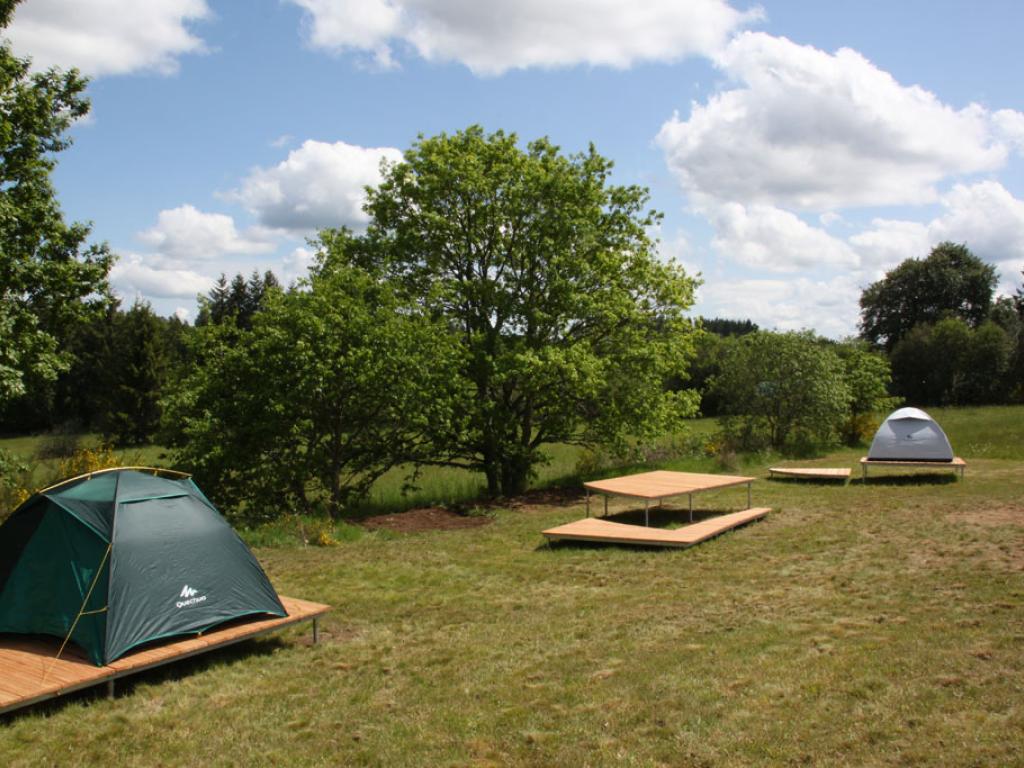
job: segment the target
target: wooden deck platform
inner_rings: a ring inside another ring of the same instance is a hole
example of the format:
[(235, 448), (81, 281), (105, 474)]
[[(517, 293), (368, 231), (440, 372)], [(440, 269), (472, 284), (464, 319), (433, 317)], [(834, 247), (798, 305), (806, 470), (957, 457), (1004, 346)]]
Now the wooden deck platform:
[(690, 517), (692, 522), (692, 496), (700, 492), (743, 485), (747, 485), (747, 507), (751, 507), (751, 485), (755, 478), (749, 477), (669, 471), (660, 470), (583, 483), (586, 494), (586, 514), (590, 516), (590, 493), (595, 492), (604, 495), (604, 511), (607, 516), (609, 496), (619, 496), (645, 500), (645, 525), (649, 523), (648, 512), (651, 500), (660, 503), (665, 499), (683, 495), (689, 496)]
[(571, 540), (648, 546), (689, 547), (732, 529), (765, 517), (770, 508), (751, 508), (742, 511), (711, 518), (676, 529), (666, 529), (624, 524), (596, 518), (586, 518), (543, 531), (543, 535), (550, 540)]
[(232, 623), (199, 636), (187, 636), (179, 640), (149, 646), (123, 657), (104, 667), (96, 667), (74, 644), (69, 644), (60, 659), (54, 659), (61, 642), (58, 638), (9, 634), (0, 635), (0, 714), (44, 700), (103, 683), (107, 683), (109, 696), (113, 694), (114, 681), (122, 677), (250, 639), (307, 620), (313, 620), (314, 643), (317, 638), (317, 619), (330, 610), (330, 606), (281, 596), (281, 600), (288, 613), (286, 617)]
[(787, 467), (773, 467), (768, 469), (770, 477), (777, 475), (787, 477), (803, 479), (846, 480), (851, 476), (851, 469), (847, 468), (827, 468), (811, 467), (807, 468)]
[(941, 461), (915, 461), (903, 460), (899, 461), (883, 460), (874, 460), (867, 457), (861, 457), (860, 462), (862, 470), (862, 476), (866, 480), (868, 476), (868, 467), (897, 468), (922, 468), (935, 470), (950, 469), (958, 473), (962, 480), (967, 464), (965, 460), (957, 456), (951, 461), (947, 462)]

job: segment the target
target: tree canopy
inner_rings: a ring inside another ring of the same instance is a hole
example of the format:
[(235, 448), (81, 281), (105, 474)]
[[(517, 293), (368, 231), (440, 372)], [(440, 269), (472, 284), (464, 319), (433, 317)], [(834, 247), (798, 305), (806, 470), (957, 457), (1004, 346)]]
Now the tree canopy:
[[(846, 380), (847, 368), (838, 355), (808, 332), (779, 333), (758, 331), (741, 337), (727, 347), (719, 375), (715, 379), (714, 390), (727, 421), (727, 431), (732, 431), (731, 421), (739, 421), (743, 447), (766, 445), (776, 448), (785, 447), (793, 441), (827, 443), (833, 439), (849, 413), (854, 396)], [(865, 365), (862, 358), (849, 368), (861, 380), (857, 387), (861, 396), (869, 397), (878, 392), (877, 382), (869, 381), (872, 375), (881, 376), (882, 370)], [(880, 388), (884, 392), (884, 378)]]
[(298, 290), (270, 293), (248, 332), (230, 323), (198, 328), (196, 356), (201, 361), (165, 401), (165, 436), (175, 448), (175, 459), (195, 473), (229, 513), (254, 521), (278, 516), (285, 509), (313, 512), (321, 509), (336, 517), (352, 500), (364, 494), (376, 478), (399, 462), (414, 462), (432, 453), (429, 434), (448, 422), (450, 371), (455, 365), (454, 346), (446, 328), (403, 301), (394, 290), (355, 267), (334, 263), (321, 266)]
[(325, 232), (321, 243), (332, 258), (349, 260), (398, 285), (433, 315), (443, 319), (459, 346), (459, 356), (450, 373), (455, 381), (452, 428), (438, 439), (444, 450), (433, 461), (483, 471), (491, 495), (521, 493), (547, 442), (601, 442), (624, 446), (628, 439), (662, 432), (697, 409), (694, 392), (666, 392), (663, 381), (684, 369), (692, 353), (692, 324), (683, 314), (692, 305), (695, 282), (676, 265), (658, 260), (649, 232), (660, 215), (645, 209), (649, 193), (640, 187), (609, 184), (612, 164), (593, 149), (567, 157), (545, 138), (521, 148), (515, 134), (487, 133), (475, 126), (459, 133), (419, 139), (405, 154), (404, 162), (386, 166), (380, 187), (369, 190), (366, 210), (372, 219), (365, 237), (354, 238), (343, 232)]
[(970, 327), (976, 327), (987, 319), (997, 281), (995, 268), (985, 263), (962, 244), (944, 242), (934, 247), (926, 259), (907, 259), (865, 290), (860, 298), (861, 316), (860, 326), (862, 337), (889, 352), (919, 323), (933, 324), (949, 316), (962, 318)]
[[(25, 392), (27, 380), (51, 381), (71, 364), (69, 356), (59, 343), (68, 328), (102, 306), (107, 299), (106, 277), (113, 259), (106, 246), (85, 246), (89, 231), (87, 224), (65, 224), (50, 177), (56, 163), (56, 155), (71, 144), (65, 133), (73, 122), (88, 113), (89, 104), (83, 93), (87, 82), (75, 71), (30, 73), (28, 60), (14, 56), (7, 41), (0, 43), (0, 406)], [(0, 28), (7, 27), (16, 2), (0, 2)]]

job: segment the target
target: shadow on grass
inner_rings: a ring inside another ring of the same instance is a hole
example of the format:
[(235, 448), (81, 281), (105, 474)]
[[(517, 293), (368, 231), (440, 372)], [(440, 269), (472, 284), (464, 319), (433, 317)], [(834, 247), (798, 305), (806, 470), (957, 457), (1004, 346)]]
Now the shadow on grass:
[(850, 485), (871, 486), (883, 486), (948, 485), (956, 483), (959, 478), (954, 474), (921, 474), (913, 475), (870, 476), (866, 478), (855, 478), (851, 480)]
[[(267, 656), (290, 644), (279, 636), (254, 638), (207, 652), (173, 661), (161, 666), (131, 674), (115, 680), (115, 699), (131, 696), (139, 684), (159, 684), (181, 679), (210, 670), (216, 670), (245, 660)], [(37, 714), (45, 718), (58, 713), (73, 702), (98, 703), (107, 698), (107, 680), (101, 680), (92, 686), (44, 700), (0, 715), (0, 728), (7, 727), (23, 716)]]

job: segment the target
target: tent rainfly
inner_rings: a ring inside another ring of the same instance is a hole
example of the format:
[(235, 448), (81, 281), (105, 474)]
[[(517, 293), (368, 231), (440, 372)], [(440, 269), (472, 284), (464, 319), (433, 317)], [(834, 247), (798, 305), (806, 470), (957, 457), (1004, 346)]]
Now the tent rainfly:
[(926, 413), (920, 409), (907, 407), (897, 410), (888, 416), (879, 428), (873, 440), (868, 455), (868, 460), (883, 461), (922, 461), (951, 462), (954, 458), (953, 450), (942, 428)]
[(128, 469), (116, 469), (74, 479), (35, 494), (16, 509), (0, 529), (0, 632), (51, 635), (76, 642), (97, 666), (106, 665), (142, 644), (175, 635), (199, 634), (226, 621), (252, 615), (287, 616), (283, 605), (252, 553), (191, 479), (184, 475), (165, 477)]

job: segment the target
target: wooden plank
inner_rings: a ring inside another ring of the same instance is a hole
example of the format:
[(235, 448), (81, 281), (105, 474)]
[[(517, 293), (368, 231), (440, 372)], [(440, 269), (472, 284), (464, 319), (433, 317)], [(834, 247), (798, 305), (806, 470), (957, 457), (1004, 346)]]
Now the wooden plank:
[(747, 477), (666, 471), (655, 471), (588, 482), (584, 483), (584, 487), (597, 492), (614, 495), (651, 500), (752, 483), (755, 478)]
[(38, 636), (0, 635), (0, 713), (50, 698), (246, 640), (321, 616), (330, 610), (330, 606), (282, 596), (281, 601), (289, 615), (232, 624), (206, 633), (201, 636), (190, 636), (141, 649), (102, 667), (95, 666), (74, 646), (69, 645), (60, 659), (54, 658), (60, 646), (60, 639)]
[(893, 460), (877, 460), (866, 457), (860, 459), (860, 465), (875, 466), (920, 467), (943, 468), (959, 468), (968, 466), (966, 461), (960, 457), (956, 457), (951, 461), (929, 461)]
[(597, 518), (586, 518), (543, 531), (543, 535), (550, 540), (572, 540), (652, 546), (689, 547), (729, 530), (764, 517), (768, 514), (770, 508), (752, 508), (746, 510), (716, 517), (676, 529), (663, 529), (617, 523)]
[(773, 467), (768, 470), (771, 475), (779, 475), (798, 478), (831, 479), (845, 479), (850, 477), (852, 471), (848, 468), (821, 468)]

